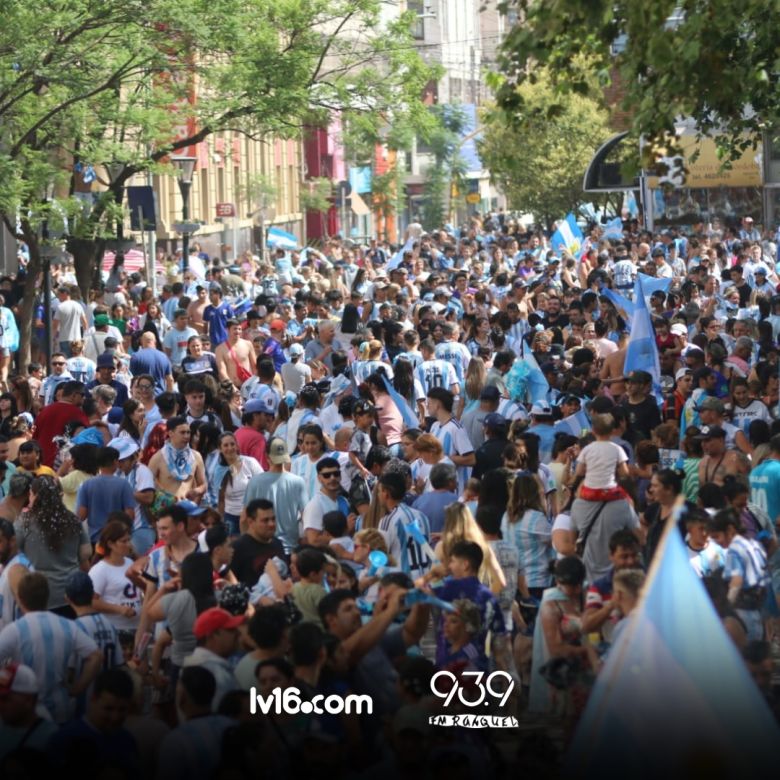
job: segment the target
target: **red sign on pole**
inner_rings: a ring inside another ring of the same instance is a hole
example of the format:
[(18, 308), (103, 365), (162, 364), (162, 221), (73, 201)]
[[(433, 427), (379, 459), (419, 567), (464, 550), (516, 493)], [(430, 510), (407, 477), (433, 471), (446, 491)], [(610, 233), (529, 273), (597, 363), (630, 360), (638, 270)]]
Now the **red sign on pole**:
[(216, 215), (218, 218), (231, 217), (235, 217), (235, 207), (233, 203), (216, 203)]

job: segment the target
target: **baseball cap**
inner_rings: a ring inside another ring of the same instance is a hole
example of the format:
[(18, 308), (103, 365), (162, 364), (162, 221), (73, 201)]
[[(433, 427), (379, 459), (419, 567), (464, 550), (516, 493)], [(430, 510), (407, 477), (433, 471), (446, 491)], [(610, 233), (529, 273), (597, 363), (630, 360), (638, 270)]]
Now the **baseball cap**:
[(703, 426), (700, 433), (693, 438), (700, 440), (715, 438), (726, 438), (726, 432), (720, 426), (714, 425), (712, 426)]
[(176, 503), (177, 506), (185, 511), (188, 516), (198, 516), (206, 512), (206, 507), (200, 506), (189, 500), (184, 500)]
[(208, 287), (208, 291), (211, 292), (217, 292), (222, 293), (222, 287), (219, 283), (215, 282), (211, 282)]
[(231, 629), (236, 628), (245, 622), (245, 615), (235, 616), (231, 615), (228, 611), (217, 607), (213, 607), (206, 610), (199, 615), (194, 623), (193, 630), (196, 639), (203, 639), (222, 629)]
[(98, 369), (105, 368), (115, 368), (115, 363), (113, 355), (106, 353), (101, 353), (97, 358), (96, 365)]
[(494, 431), (503, 431), (506, 429), (507, 421), (503, 416), (497, 413), (490, 413), (485, 418), (483, 422), (484, 427)]
[(120, 436), (113, 439), (109, 442), (108, 446), (117, 450), (119, 454), (119, 460), (123, 460), (131, 456), (140, 449), (138, 443), (128, 436)]
[(258, 413), (275, 414), (276, 408), (274, 401), (270, 394), (266, 394), (261, 397), (252, 399), (244, 405), (244, 412), (249, 414)]
[(75, 571), (67, 578), (64, 591), (66, 597), (72, 601), (81, 604), (90, 602), (94, 594), (94, 585), (89, 575), (83, 571)]
[(275, 319), (270, 322), (270, 326), (271, 330), (280, 330), (284, 331), (286, 327), (285, 322), (280, 319)]
[(109, 324), (109, 319), (108, 315), (104, 314), (99, 314), (94, 317), (94, 325), (97, 327), (101, 327), (105, 326)]
[(680, 381), (684, 376), (688, 375), (692, 375), (692, 371), (687, 368), (680, 368), (675, 375), (675, 381)]
[(0, 696), (4, 697), (12, 693), (34, 695), (39, 693), (39, 684), (35, 672), (28, 666), (14, 662), (6, 665), (0, 668)]
[(551, 406), (547, 402), (541, 401), (533, 404), (530, 412), (532, 416), (552, 416), (553, 412)]
[(267, 455), (269, 462), (275, 465), (291, 463), (291, 460), (285, 441), (280, 438), (273, 438), (268, 446)]
[(768, 275), (768, 269), (763, 265), (757, 265), (753, 270), (754, 275), (760, 274), (766, 276)]
[(301, 344), (297, 343), (293, 343), (289, 348), (289, 355), (292, 357), (299, 357), (304, 354), (304, 350)]
[(725, 407), (723, 403), (720, 399), (710, 396), (704, 398), (698, 406), (698, 411), (710, 410), (722, 414), (725, 412)]
[(665, 254), (664, 250), (659, 247), (651, 251), (651, 257), (655, 258), (656, 257), (663, 257), (666, 255)]
[(687, 336), (688, 334), (688, 329), (684, 324), (680, 323), (676, 323), (672, 325), (670, 331), (672, 335)]
[(480, 400), (494, 401), (498, 401), (500, 397), (500, 392), (498, 388), (494, 385), (488, 385), (481, 390), (480, 396)]

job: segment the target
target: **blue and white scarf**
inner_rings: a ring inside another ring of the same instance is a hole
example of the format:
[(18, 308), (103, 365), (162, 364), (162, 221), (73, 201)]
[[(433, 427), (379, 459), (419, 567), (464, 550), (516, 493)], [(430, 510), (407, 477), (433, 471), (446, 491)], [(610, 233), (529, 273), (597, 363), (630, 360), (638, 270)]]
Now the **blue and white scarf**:
[(191, 448), (188, 446), (180, 450), (174, 449), (170, 442), (167, 442), (164, 447), (167, 468), (172, 477), (179, 482), (184, 482), (191, 478), (194, 472), (195, 462), (194, 454)]

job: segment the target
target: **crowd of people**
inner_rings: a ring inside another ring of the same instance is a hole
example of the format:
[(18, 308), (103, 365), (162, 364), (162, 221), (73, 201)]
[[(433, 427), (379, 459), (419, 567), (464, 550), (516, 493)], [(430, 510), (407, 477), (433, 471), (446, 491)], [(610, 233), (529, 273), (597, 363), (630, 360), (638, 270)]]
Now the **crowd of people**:
[[(42, 365), (47, 328), (35, 320), (35, 363), (14, 367), (12, 350), (4, 349), (0, 423), (0, 770), (7, 777), (49, 770), (192, 778), (251, 776), (302, 777), (323, 770), (338, 776), (475, 776), (507, 770), (522, 752), (514, 731), (497, 743), (495, 730), (439, 728), (430, 716), (469, 713), (481, 685), (469, 672), (501, 672), (480, 715), (513, 716), (568, 740), (611, 648), (630, 625), (662, 534), (678, 532), (727, 632), (775, 714), (780, 708), (772, 683), (773, 652), (780, 644), (780, 565), (776, 524), (780, 516), (780, 264), (775, 241), (746, 218), (733, 227), (705, 226), (651, 233), (629, 219), (619, 239), (592, 224), (580, 251), (553, 250), (548, 236), (499, 213), (429, 234), (413, 223), (401, 248), (374, 239), (367, 247), (335, 238), (318, 250), (273, 250), (266, 259), (246, 253), (228, 268), (194, 248), (186, 272), (165, 279), (158, 297), (140, 273), (126, 274), (120, 260), (85, 301), (68, 266), (55, 269), (51, 361)], [(633, 320), (647, 307), (659, 366), (627, 366)], [(318, 697), (370, 696), (372, 715), (314, 709)], [(256, 711), (255, 700), (293, 689), (310, 708)], [(18, 313), (22, 279), (1, 279), (3, 312)], [(463, 694), (444, 697), (430, 681), (439, 671)]]

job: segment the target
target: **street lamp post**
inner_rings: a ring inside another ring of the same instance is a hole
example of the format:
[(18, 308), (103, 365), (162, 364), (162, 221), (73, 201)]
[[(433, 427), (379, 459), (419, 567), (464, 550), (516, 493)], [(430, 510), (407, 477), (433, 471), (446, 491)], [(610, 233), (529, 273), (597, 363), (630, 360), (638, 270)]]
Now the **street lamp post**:
[[(174, 157), (173, 161), (179, 169), (178, 183), (182, 199), (182, 222), (186, 224), (189, 222), (189, 197), (197, 158), (193, 157)], [(187, 274), (188, 268), (189, 242), (190, 234), (189, 230), (185, 230), (182, 235), (182, 277)]]

